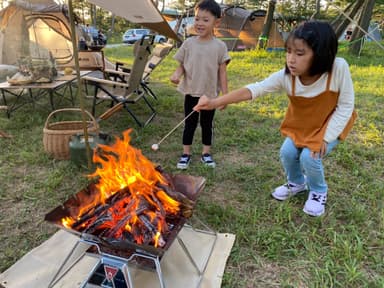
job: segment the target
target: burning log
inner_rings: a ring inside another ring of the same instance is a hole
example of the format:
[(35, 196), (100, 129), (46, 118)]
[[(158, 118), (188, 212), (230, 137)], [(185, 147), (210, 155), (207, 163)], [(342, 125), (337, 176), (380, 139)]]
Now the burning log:
[(100, 216), (96, 218), (95, 217), (93, 222), (88, 224), (84, 230), (83, 231), (84, 233), (95, 234), (97, 233), (95, 233), (99, 228), (99, 227), (103, 225), (107, 222), (112, 220), (112, 219), (111, 215), (100, 215)]
[[(145, 215), (140, 215), (139, 218), (147, 229), (152, 234), (151, 236), (151, 240), (154, 236), (155, 237), (157, 242), (155, 246), (162, 247), (164, 246), (166, 242), (165, 241), (161, 235), (157, 230), (157, 229)], [(144, 244), (150, 244), (148, 243), (150, 242), (146, 243)]]
[[(130, 219), (134, 216), (133, 213), (130, 213), (117, 222), (115, 226), (111, 229), (107, 231), (104, 231), (107, 233), (103, 233), (103, 237), (111, 238), (118, 233), (119, 230), (123, 229), (123, 228)], [(122, 235), (126, 235), (128, 233), (124, 233), (123, 231)]]
[(106, 211), (115, 205), (119, 205), (120, 202), (126, 201), (126, 196), (128, 192), (129, 195), (129, 189), (125, 189), (120, 192), (122, 193), (117, 193), (108, 198), (106, 203), (105, 204), (99, 203), (95, 206), (91, 207), (85, 212), (81, 214), (81, 218), (78, 219), (72, 226), (72, 228), (76, 229), (80, 229), (81, 225), (87, 226), (86, 222), (91, 222), (92, 218), (99, 217), (105, 213), (105, 211)]
[(140, 202), (140, 207), (134, 211), (131, 211), (131, 206), (132, 208), (135, 203), (135, 199), (130, 200), (130, 204), (126, 207), (125, 212), (122, 213), (122, 215), (126, 215), (120, 219), (115, 225), (114, 227), (105, 233), (105, 237), (110, 238), (111, 238), (118, 235), (119, 230), (121, 230), (127, 225), (128, 221), (132, 219), (134, 217), (141, 214), (145, 211), (147, 210), (149, 205), (145, 205), (145, 203), (144, 202)]
[(192, 212), (193, 208), (195, 205), (195, 201), (193, 201), (188, 198), (183, 194), (177, 191), (170, 188), (170, 187), (160, 183), (157, 183), (156, 186), (161, 189), (160, 190), (156, 192), (158, 197), (161, 197), (160, 193), (163, 191), (170, 197), (176, 200), (181, 203), (181, 212), (184, 218), (189, 218), (192, 216)]

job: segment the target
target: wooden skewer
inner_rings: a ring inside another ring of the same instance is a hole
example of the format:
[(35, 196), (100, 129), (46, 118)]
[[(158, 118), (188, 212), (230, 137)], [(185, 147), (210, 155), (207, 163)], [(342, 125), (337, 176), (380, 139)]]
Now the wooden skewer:
[(192, 112), (191, 112), (181, 121), (167, 134), (157, 143), (157, 145), (161, 145), (159, 144), (161, 143), (171, 134), (183, 123), (195, 112), (197, 112), (193, 110)]

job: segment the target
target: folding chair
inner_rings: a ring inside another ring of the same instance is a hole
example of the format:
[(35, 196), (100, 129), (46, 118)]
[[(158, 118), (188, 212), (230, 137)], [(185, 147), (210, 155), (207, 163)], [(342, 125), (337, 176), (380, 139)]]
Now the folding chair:
[[(134, 54), (135, 56), (132, 68), (130, 73), (108, 69), (104, 70), (104, 74), (108, 74), (108, 80), (90, 76), (85, 76), (81, 79), (85, 82), (86, 86), (94, 86), (94, 91), (92, 109), (92, 114), (96, 115), (96, 106), (105, 101), (111, 101), (111, 108), (104, 113), (111, 115), (124, 107), (140, 127), (144, 127), (152, 120), (156, 113), (154, 108), (146, 97), (145, 92), (141, 85), (142, 77), (148, 58), (151, 53), (151, 48), (153, 44), (154, 36), (152, 35), (145, 35), (143, 38), (135, 43)], [(138, 116), (131, 110), (131, 105), (136, 103), (142, 98), (150, 111), (150, 115), (146, 121), (140, 121)]]
[(157, 97), (148, 85), (150, 76), (153, 71), (165, 58), (169, 53), (172, 49), (174, 45), (166, 43), (162, 43), (157, 45), (156, 45), (149, 60), (146, 65), (141, 83), (141, 85), (145, 91), (155, 99), (157, 99)]
[[(149, 86), (149, 80), (150, 76), (153, 71), (163, 60), (169, 53), (172, 49), (174, 45), (167, 43), (160, 43), (155, 46), (149, 59), (146, 64), (141, 81), (141, 85), (147, 94), (151, 96), (155, 99), (157, 99), (157, 97), (153, 91)], [(130, 73), (131, 68), (124, 66), (124, 64), (117, 61), (115, 70)], [(111, 70), (107, 69), (107, 73)]]

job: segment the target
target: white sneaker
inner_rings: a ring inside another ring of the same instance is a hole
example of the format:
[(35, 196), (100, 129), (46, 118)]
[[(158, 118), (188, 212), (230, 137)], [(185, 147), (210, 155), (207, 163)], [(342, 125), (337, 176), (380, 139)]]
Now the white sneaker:
[(180, 158), (178, 163), (177, 164), (177, 168), (179, 169), (183, 169), (183, 170), (188, 168), (190, 163), (191, 163), (191, 155), (185, 154), (183, 154)]
[(311, 191), (310, 190), (308, 197), (308, 198), (303, 209), (303, 211), (307, 214), (311, 216), (321, 216), (325, 211), (325, 206), (327, 199), (327, 193), (319, 193)]
[(212, 158), (212, 156), (210, 154), (206, 153), (201, 156), (201, 162), (205, 164), (203, 165), (213, 168), (215, 168), (216, 164)]
[(283, 201), (284, 200), (308, 189), (306, 183), (302, 184), (296, 184), (288, 182), (288, 183), (283, 185), (276, 188), (272, 194), (272, 195), (275, 199)]

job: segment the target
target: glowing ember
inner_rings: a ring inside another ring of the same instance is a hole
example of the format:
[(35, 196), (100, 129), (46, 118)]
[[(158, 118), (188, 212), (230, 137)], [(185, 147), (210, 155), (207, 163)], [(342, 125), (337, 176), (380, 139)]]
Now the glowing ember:
[[(141, 244), (150, 244), (156, 247), (161, 247), (165, 245), (165, 235), (172, 227), (167, 222), (167, 217), (176, 217), (185, 212), (189, 213), (192, 204), (178, 194), (170, 185), (161, 172), (157, 170), (153, 163), (143, 156), (140, 150), (136, 149), (130, 145), (130, 129), (123, 133), (122, 139), (116, 137), (114, 145), (108, 146), (99, 144), (97, 153), (94, 153), (93, 160), (98, 166), (95, 171), (89, 177), (97, 180), (95, 187), (99, 193), (89, 202), (84, 201), (76, 217), (66, 217), (61, 219), (63, 226), (102, 237), (118, 239), (126, 239)], [(187, 207), (186, 211), (181, 211), (181, 207)]]

